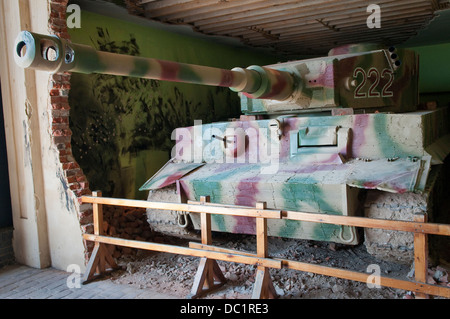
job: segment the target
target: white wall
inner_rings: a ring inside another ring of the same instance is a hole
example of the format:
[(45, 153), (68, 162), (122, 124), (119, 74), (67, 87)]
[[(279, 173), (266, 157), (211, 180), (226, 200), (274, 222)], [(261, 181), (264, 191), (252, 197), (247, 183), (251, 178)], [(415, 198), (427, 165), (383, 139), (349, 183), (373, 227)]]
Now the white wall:
[(52, 141), (51, 130), (51, 109), (48, 90), (49, 75), (43, 72), (23, 69), (15, 64), (13, 55), (15, 38), (21, 30), (29, 30), (34, 32), (48, 34), (49, 5), (47, 0), (1, 0), (0, 5), (0, 77), (2, 85), (2, 91), (11, 193), (14, 232), (13, 237), (13, 247), (17, 262), (36, 268), (54, 267), (65, 271), (69, 264), (78, 264), (84, 272), (84, 247), (80, 225), (78, 219), (78, 202), (74, 194), (67, 187), (58, 151)]

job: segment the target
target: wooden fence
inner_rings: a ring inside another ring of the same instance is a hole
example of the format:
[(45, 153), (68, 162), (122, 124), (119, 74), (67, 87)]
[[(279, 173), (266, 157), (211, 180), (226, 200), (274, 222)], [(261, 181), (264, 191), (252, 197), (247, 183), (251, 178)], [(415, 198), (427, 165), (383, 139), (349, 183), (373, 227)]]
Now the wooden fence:
[[(426, 214), (416, 214), (413, 221), (388, 220), (360, 217), (332, 215), (268, 209), (265, 203), (257, 203), (255, 207), (215, 204), (209, 202), (209, 196), (202, 196), (199, 202), (177, 203), (156, 202), (102, 197), (102, 193), (98, 191), (89, 196), (82, 196), (82, 203), (93, 203), (93, 212), (94, 234), (83, 234), (84, 240), (96, 242), (84, 276), (84, 284), (111, 269), (118, 268), (114, 259), (106, 248), (105, 244), (109, 244), (133, 248), (176, 254), (200, 257), (200, 262), (189, 297), (197, 298), (224, 285), (226, 280), (216, 260), (248, 264), (257, 266), (252, 298), (277, 298), (269, 272), (270, 268), (286, 268), (361, 282), (371, 282), (373, 275), (354, 271), (279, 258), (271, 258), (268, 253), (267, 219), (287, 219), (322, 223), (410, 232), (414, 233), (414, 249), (415, 281), (397, 279), (381, 276), (377, 277), (379, 284), (383, 286), (415, 292), (417, 298), (426, 298), (430, 295), (442, 296), (450, 299), (450, 287), (446, 287), (427, 283), (428, 259), (428, 234), (450, 236), (450, 225), (444, 224), (428, 223)], [(118, 238), (105, 236), (102, 226), (103, 222), (103, 205), (134, 207), (199, 213), (201, 217), (201, 243), (192, 242), (186, 247)], [(256, 219), (256, 253), (249, 253), (220, 247), (212, 245), (211, 224), (211, 214), (217, 214), (252, 217)]]

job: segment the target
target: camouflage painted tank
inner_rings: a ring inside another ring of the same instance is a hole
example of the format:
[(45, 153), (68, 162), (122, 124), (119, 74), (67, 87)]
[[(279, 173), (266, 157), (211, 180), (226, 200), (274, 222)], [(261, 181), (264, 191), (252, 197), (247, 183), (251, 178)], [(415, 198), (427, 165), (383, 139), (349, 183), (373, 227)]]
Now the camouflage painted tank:
[[(67, 71), (89, 73), (95, 72), (227, 87), (241, 94), (242, 117), (225, 122), (209, 123), (196, 122), (193, 126), (176, 129), (171, 138), (176, 142), (172, 152), (172, 159), (142, 186), (141, 190), (149, 191), (149, 200), (176, 201), (198, 200), (201, 195), (210, 195), (213, 203), (253, 206), (259, 201), (267, 202), (268, 208), (330, 214), (357, 215), (362, 190), (370, 190), (369, 204), (378, 205), (375, 194), (389, 194), (393, 196), (419, 196), (412, 205), (413, 209), (428, 210), (427, 203), (435, 178), (430, 178), (432, 169), (444, 161), (450, 146), (445, 110), (418, 111), (418, 56), (411, 50), (380, 47), (376, 45), (352, 45), (331, 50), (327, 57), (302, 60), (266, 66), (253, 66), (229, 70), (99, 52), (87, 46), (69, 43), (55, 37), (23, 32), (18, 36), (16, 60), (19, 65), (56, 72)], [(356, 229), (352, 227), (285, 220), (270, 220), (268, 226), (269, 236), (318, 240), (354, 245), (361, 242)], [(149, 222), (155, 230), (180, 236), (191, 236), (190, 224), (197, 230), (200, 226), (199, 215), (175, 212), (148, 211)], [(212, 226), (216, 231), (246, 234), (255, 234), (255, 221), (251, 218), (213, 215)], [(401, 259), (410, 260), (411, 238), (401, 239), (394, 245), (377, 234), (366, 230), (366, 245), (373, 254), (384, 255), (383, 247), (390, 249), (405, 246), (407, 253)], [(366, 209), (371, 218), (384, 215), (372, 209)], [(50, 49), (56, 52), (52, 59), (47, 55)]]

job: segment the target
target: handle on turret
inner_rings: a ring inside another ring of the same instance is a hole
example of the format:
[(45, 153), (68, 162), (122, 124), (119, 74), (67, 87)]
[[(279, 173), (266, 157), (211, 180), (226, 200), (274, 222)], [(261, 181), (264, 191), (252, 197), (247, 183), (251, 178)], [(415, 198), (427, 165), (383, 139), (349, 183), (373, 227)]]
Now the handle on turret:
[(286, 100), (294, 91), (294, 77), (288, 72), (257, 66), (252, 66), (248, 68), (235, 68), (231, 70), (174, 62), (170, 61), (97, 51), (90, 46), (72, 43), (53, 35), (42, 35), (23, 30), (17, 37), (14, 56), (17, 64), (24, 68), (31, 68), (56, 73), (68, 71), (82, 73), (98, 73), (122, 76), (140, 77), (149, 79), (227, 87), (237, 92), (241, 92), (247, 96), (253, 98), (280, 100)]

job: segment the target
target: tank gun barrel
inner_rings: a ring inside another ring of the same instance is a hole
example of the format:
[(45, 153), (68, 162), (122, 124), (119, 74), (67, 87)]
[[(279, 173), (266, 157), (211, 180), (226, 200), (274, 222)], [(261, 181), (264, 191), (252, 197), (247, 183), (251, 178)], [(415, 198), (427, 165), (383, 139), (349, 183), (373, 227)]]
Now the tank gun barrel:
[(122, 76), (129, 76), (149, 79), (227, 87), (236, 92), (241, 92), (251, 98), (282, 100), (286, 99), (294, 92), (294, 76), (287, 72), (259, 66), (251, 66), (245, 69), (240, 67), (230, 70), (191, 64), (181, 63), (164, 60), (98, 51), (90, 46), (72, 43), (53, 35), (42, 35), (23, 30), (16, 39), (14, 56), (17, 64), (22, 67), (47, 71), (53, 73), (67, 72), (92, 73), (97, 73)]

